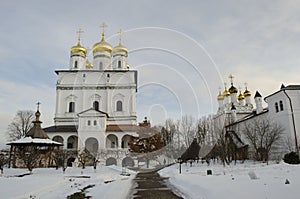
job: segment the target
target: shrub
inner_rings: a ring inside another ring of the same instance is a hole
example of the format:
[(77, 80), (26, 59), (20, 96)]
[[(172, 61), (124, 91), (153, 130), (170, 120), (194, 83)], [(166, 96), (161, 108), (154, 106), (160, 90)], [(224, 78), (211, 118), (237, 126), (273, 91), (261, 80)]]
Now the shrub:
[(300, 164), (299, 154), (298, 156), (296, 152), (291, 152), (289, 153), (288, 153), (284, 155), (284, 159), (283, 159), (285, 163), (292, 164)]

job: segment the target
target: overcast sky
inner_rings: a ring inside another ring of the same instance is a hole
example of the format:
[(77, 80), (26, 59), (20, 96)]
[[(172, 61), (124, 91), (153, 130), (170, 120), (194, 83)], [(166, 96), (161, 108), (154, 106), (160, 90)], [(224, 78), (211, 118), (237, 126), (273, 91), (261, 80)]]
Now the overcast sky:
[(76, 32), (80, 27), (85, 31), (81, 40), (84, 47), (91, 48), (96, 43), (100, 41), (101, 34), (100, 23), (105, 22), (108, 26), (106, 33), (106, 40), (113, 46), (118, 45), (118, 37), (116, 33), (120, 28), (124, 31), (123, 43), (130, 51), (128, 60), (131, 67), (139, 72), (139, 81), (137, 99), (137, 110), (139, 122), (145, 115), (155, 123), (159, 123), (168, 118), (179, 118), (186, 113), (198, 117), (216, 112), (218, 90), (219, 86), (224, 90), (223, 82), (229, 83), (228, 75), (233, 73), (235, 86), (244, 88), (244, 82), (248, 82), (248, 88), (253, 94), (257, 89), (263, 97), (277, 91), (282, 83), (286, 85), (293, 84), (299, 84), (300, 65), (300, 1), (271, 1), (254, 0), (244, 1), (161, 1), (157, 0), (145, 1), (79, 1), (75, 0), (69, 1), (34, 1), (30, 0), (22, 1), (11, 0), (1, 2), (0, 11), (1, 23), (0, 44), (0, 133), (2, 142), (8, 125), (18, 110), (36, 110), (36, 101), (41, 101), (41, 107), (43, 127), (53, 125), (55, 102), (56, 69), (68, 69), (70, 48), (77, 43), (77, 36)]

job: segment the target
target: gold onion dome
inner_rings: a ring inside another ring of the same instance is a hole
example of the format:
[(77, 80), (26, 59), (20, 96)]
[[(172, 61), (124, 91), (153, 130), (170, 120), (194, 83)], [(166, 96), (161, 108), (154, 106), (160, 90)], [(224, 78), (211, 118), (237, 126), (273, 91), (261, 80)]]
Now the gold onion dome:
[(245, 99), (244, 95), (241, 93), (240, 93), (238, 97), (239, 102), (240, 101)]
[(230, 94), (234, 93), (238, 93), (238, 89), (232, 85), (229, 89)]
[(126, 57), (128, 55), (128, 51), (126, 47), (120, 44), (118, 46), (114, 47), (114, 50), (113, 48), (112, 54), (119, 54), (117, 53), (125, 54)]
[(87, 59), (86, 62), (86, 68), (88, 69), (92, 69), (93, 67), (93, 66)]
[(102, 33), (102, 38), (100, 42), (96, 43), (93, 47), (93, 54), (98, 53), (106, 53), (111, 54), (112, 52), (113, 47), (108, 43), (104, 40), (104, 33)]
[(243, 94), (245, 97), (251, 96), (251, 92), (247, 90), (247, 87)]
[(86, 56), (87, 52), (87, 49), (80, 45), (80, 41), (79, 40), (77, 45), (72, 47), (70, 51), (71, 55), (75, 54), (79, 54), (83, 56)]
[(220, 91), (219, 94), (217, 97), (218, 100), (224, 100), (224, 95), (220, 94), (222, 93)]
[(230, 93), (226, 88), (224, 92), (223, 91), (223, 96), (227, 96), (226, 97), (230, 96)]

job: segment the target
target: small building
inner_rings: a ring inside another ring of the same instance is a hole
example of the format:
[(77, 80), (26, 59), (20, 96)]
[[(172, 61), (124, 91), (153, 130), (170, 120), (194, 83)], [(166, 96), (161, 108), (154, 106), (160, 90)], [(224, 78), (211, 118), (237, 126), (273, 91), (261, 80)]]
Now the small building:
[(12, 164), (13, 167), (26, 167), (30, 170), (35, 167), (47, 167), (52, 166), (51, 156), (55, 148), (58, 148), (64, 144), (51, 140), (48, 136), (44, 131), (41, 126), (39, 107), (39, 102), (38, 104), (38, 108), (35, 114), (36, 120), (32, 122), (34, 125), (23, 138), (8, 143), (6, 144), (11, 146), (10, 153), (9, 168)]

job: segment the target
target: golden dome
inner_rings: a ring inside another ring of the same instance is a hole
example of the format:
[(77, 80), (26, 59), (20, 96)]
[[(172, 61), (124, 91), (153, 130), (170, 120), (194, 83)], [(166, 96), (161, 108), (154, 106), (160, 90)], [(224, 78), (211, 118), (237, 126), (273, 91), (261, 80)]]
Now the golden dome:
[(230, 94), (235, 93), (239, 92), (237, 91), (239, 90), (232, 85), (229, 89)]
[(77, 45), (72, 47), (70, 51), (71, 55), (75, 54), (79, 54), (83, 56), (86, 56), (87, 52), (87, 49), (81, 46), (80, 43), (79, 41)]
[(244, 95), (241, 93), (240, 93), (238, 97), (239, 102), (240, 101), (245, 99)]
[(217, 97), (218, 100), (224, 100), (224, 95), (221, 94), (221, 91)]
[(227, 97), (230, 96), (230, 93), (226, 88), (224, 92), (223, 91), (223, 96)]
[(110, 54), (112, 53), (112, 49), (113, 49), (111, 45), (109, 43), (105, 42), (104, 37), (104, 33), (102, 33), (102, 40), (94, 45), (93, 48), (93, 54), (98, 53), (106, 53)]
[(247, 89), (244, 91), (244, 96), (246, 97), (251, 96), (250, 90), (249, 92)]
[(88, 69), (92, 69), (93, 67), (93, 66), (87, 59), (86, 62), (86, 68)]
[(125, 54), (126, 57), (128, 55), (128, 51), (126, 47), (120, 44), (118, 46), (114, 47), (113, 51), (112, 49), (112, 54), (115, 54), (120, 53)]

